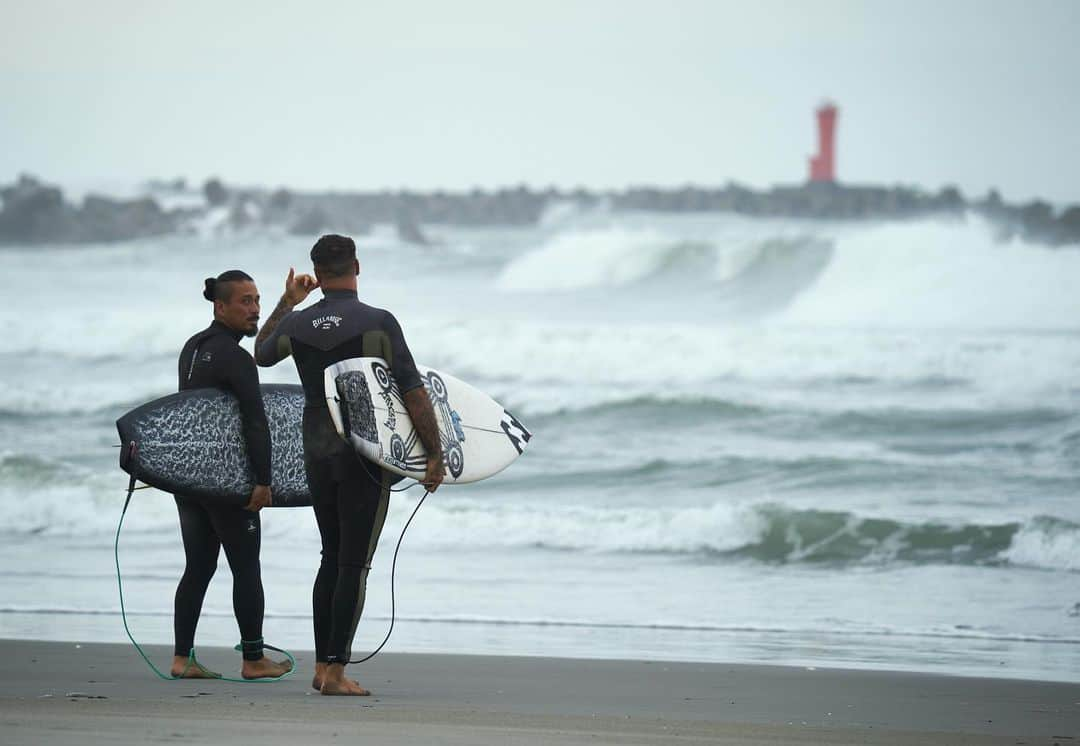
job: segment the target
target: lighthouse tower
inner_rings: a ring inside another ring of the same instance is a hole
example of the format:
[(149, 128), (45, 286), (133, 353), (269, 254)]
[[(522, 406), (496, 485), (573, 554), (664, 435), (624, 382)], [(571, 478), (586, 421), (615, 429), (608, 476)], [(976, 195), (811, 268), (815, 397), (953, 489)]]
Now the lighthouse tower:
[(818, 154), (809, 158), (810, 172), (809, 178), (811, 182), (835, 182), (835, 153), (834, 146), (837, 109), (832, 103), (824, 103), (816, 112), (818, 127)]

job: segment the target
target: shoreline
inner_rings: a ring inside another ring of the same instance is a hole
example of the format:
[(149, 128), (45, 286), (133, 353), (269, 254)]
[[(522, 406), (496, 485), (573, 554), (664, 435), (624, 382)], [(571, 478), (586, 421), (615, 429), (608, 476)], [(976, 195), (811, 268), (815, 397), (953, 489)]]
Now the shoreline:
[[(760, 630), (754, 643), (747, 642), (745, 632), (727, 631), (718, 637), (718, 654), (710, 658), (697, 658), (668, 649), (665, 656), (656, 651), (615, 652), (606, 647), (599, 652), (589, 653), (559, 645), (552, 651), (549, 646), (517, 649), (512, 645), (496, 646), (463, 645), (458, 653), (449, 653), (445, 646), (436, 645), (437, 631), (423, 636), (422, 627), (438, 627), (441, 622), (398, 618), (396, 628), (399, 637), (411, 640), (411, 644), (397, 641), (396, 653), (408, 655), (461, 655), (469, 657), (520, 658), (544, 658), (586, 661), (599, 660), (710, 665), (763, 666), (791, 669), (854, 671), (865, 673), (904, 674), (1080, 685), (1080, 673), (1065, 667), (1037, 672), (1031, 669), (1016, 669), (1002, 661), (1000, 667), (955, 664), (932, 666), (925, 662), (935, 647), (924, 650), (924, 658), (906, 664), (894, 657), (872, 661), (843, 658), (824, 660), (812, 657), (739, 655), (754, 647), (783, 644), (788, 646), (829, 644), (846, 637), (815, 636), (813, 640), (785, 631)], [(0, 629), (0, 640), (27, 643), (54, 643), (66, 645), (130, 645), (119, 625), (119, 613), (101, 612), (88, 617), (78, 611), (61, 615), (86, 633), (86, 625), (108, 620), (108, 628), (117, 633), (106, 635), (54, 635), (43, 637), (20, 633), (16, 628)], [(1075, 641), (1009, 639), (906, 635), (895, 635), (934, 647), (947, 642), (1040, 645), (1051, 649), (1059, 645), (1074, 646)], [(310, 633), (306, 629), (301, 642), (293, 635), (267, 637), (268, 642), (290, 650), (308, 650)], [(201, 633), (207, 648), (229, 649), (228, 643), (210, 629)], [(162, 628), (146, 643), (135, 634), (140, 644), (147, 648), (162, 647), (162, 635), (171, 634), (171, 628)], [(381, 638), (381, 633), (370, 640), (358, 641), (356, 654), (370, 642), (372, 648)], [(171, 613), (150, 614), (156, 621), (171, 623)], [(204, 616), (232, 621), (232, 612), (208, 614)], [(373, 615), (368, 621), (388, 624), (390, 618)], [(552, 629), (538, 624), (534, 631), (550, 636)], [(8, 616), (34, 617), (33, 613), (7, 613)], [(454, 621), (452, 625), (467, 625), (473, 623)], [(733, 634), (741, 638), (734, 644), (730, 638)], [(267, 619), (293, 618), (267, 615)]]
[[(76, 736), (84, 743), (140, 743), (152, 740), (231, 738), (281, 744), (337, 735), (368, 737), (382, 743), (440, 742), (494, 744), (511, 740), (521, 743), (822, 743), (852, 744), (1067, 743), (1080, 737), (1080, 684), (863, 670), (797, 668), (765, 665), (432, 654), (386, 653), (348, 672), (375, 693), (371, 698), (323, 698), (310, 689), (312, 652), (297, 652), (298, 671), (292, 678), (271, 684), (239, 684), (207, 680), (159, 681), (129, 644), (0, 640), (0, 708), (5, 726), (5, 743), (68, 743)], [(238, 655), (229, 649), (207, 647), (199, 659), (227, 675), (240, 664)], [(172, 657), (168, 646), (150, 645), (146, 651), (160, 666)]]

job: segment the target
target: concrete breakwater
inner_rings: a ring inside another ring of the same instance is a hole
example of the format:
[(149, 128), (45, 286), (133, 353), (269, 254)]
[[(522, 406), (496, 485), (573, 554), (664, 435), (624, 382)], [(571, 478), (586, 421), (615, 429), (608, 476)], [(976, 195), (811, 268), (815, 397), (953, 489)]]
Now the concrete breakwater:
[(272, 229), (306, 237), (333, 230), (362, 236), (376, 223), (394, 224), (402, 240), (414, 244), (430, 243), (421, 226), (432, 224), (470, 225), (532, 225), (553, 205), (570, 204), (585, 208), (607, 205), (612, 210), (680, 213), (725, 212), (749, 216), (842, 220), (893, 220), (976, 211), (996, 221), (1004, 238), (1016, 235), (1053, 246), (1080, 245), (1080, 204), (1057, 210), (1044, 201), (1008, 205), (994, 190), (982, 198), (969, 200), (954, 186), (931, 192), (916, 187), (809, 183), (756, 190), (733, 183), (720, 187), (636, 187), (609, 191), (533, 189), (526, 186), (457, 192), (439, 191), (313, 192), (228, 186), (214, 178), (195, 188), (181, 180), (147, 183), (136, 198), (123, 199), (89, 194), (78, 204), (66, 199), (61, 189), (24, 174), (11, 184), (0, 186), (0, 244), (75, 243), (120, 241), (173, 233), (191, 233), (209, 227), (214, 230)]

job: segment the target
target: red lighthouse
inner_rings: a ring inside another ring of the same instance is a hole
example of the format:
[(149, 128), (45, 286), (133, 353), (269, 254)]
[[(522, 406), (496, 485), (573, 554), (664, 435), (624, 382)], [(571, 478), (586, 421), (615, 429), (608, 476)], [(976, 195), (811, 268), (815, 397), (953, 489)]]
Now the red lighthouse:
[(819, 107), (816, 112), (818, 125), (818, 153), (810, 158), (810, 182), (835, 182), (835, 163), (834, 140), (837, 109), (832, 103), (827, 103)]

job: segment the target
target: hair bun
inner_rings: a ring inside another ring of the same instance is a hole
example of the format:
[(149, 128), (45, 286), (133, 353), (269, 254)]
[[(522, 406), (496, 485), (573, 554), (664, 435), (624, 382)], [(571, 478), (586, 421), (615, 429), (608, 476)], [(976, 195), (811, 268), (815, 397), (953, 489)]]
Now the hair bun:
[(215, 288), (218, 281), (214, 278), (206, 278), (204, 282), (205, 287), (204, 288), (203, 297), (207, 300), (213, 302), (215, 297)]

